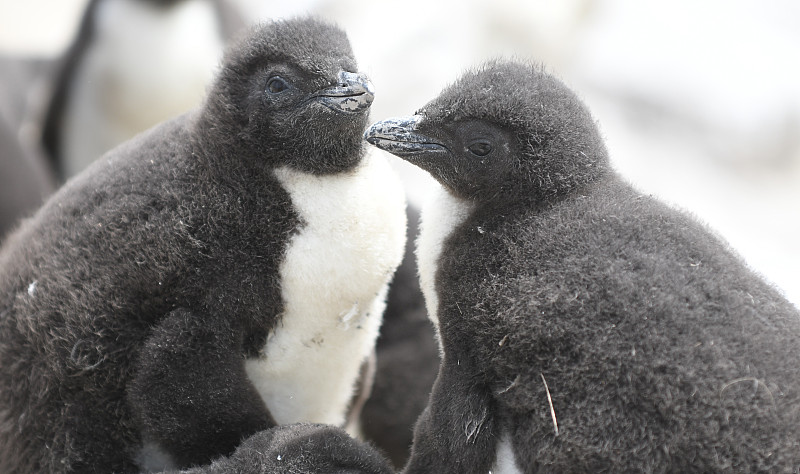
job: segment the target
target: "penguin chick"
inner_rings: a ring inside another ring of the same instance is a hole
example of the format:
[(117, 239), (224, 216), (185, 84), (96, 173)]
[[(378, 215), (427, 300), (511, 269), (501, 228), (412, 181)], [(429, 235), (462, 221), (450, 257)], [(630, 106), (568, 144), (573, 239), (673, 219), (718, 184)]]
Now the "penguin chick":
[(108, 150), (156, 124), (196, 107), (202, 100), (222, 55), (225, 41), (244, 25), (235, 8), (225, 0), (91, 0), (87, 5), (74, 40), (61, 59), (52, 86), (52, 96), (44, 112), (42, 142), (61, 181), (75, 175)]
[(694, 219), (637, 192), (610, 168), (607, 153), (592, 117), (574, 93), (539, 67), (510, 62), (494, 62), (467, 74), (411, 118), (380, 121), (367, 131), (366, 140), (428, 171), (441, 185), (440, 192), (423, 210), (417, 255), (428, 312), (437, 327), (443, 359), (428, 407), (418, 421), (407, 472), (517, 473), (522, 472), (790, 472), (800, 466), (800, 381), (795, 373), (800, 362), (800, 314), (781, 294), (751, 271), (725, 243)]
[(343, 430), (329, 425), (309, 424), (302, 423), (275, 427), (255, 434), (243, 442), (230, 457), (216, 460), (210, 465), (182, 471), (183, 474), (267, 474), (283, 472), (314, 474), (343, 473), (352, 474), (389, 474), (393, 472), (383, 457), (369, 444), (353, 439)]
[(252, 29), (229, 50), (204, 104), (197, 110), (160, 125), (113, 150), (62, 187), (0, 250), (0, 472), (129, 472), (139, 468), (188, 467), (231, 453), (243, 438), (276, 424), (299, 422), (343, 424), (360, 366), (372, 351), (379, 328), (387, 285), (402, 256), (405, 232), (404, 197), (400, 183), (384, 160), (366, 155), (362, 138), (373, 96), (370, 83), (357, 69), (346, 34), (340, 29), (314, 19), (273, 22)]

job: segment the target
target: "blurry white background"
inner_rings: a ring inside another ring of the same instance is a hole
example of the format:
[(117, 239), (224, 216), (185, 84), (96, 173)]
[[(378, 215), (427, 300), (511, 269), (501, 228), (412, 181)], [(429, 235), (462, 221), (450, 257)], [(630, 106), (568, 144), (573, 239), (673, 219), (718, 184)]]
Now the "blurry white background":
[[(640, 189), (694, 213), (724, 237), (752, 267), (783, 290), (794, 303), (800, 304), (800, 4), (792, 0), (720, 0), (659, 2), (627, 0), (426, 0), (385, 1), (343, 0), (235, 0), (250, 21), (312, 13), (337, 23), (347, 30), (362, 70), (371, 76), (377, 92), (372, 114), (373, 120), (412, 113), (467, 68), (492, 57), (513, 57), (543, 62), (588, 102), (605, 136), (614, 165)], [(72, 38), (86, 0), (0, 0), (0, 53), (57, 56)], [(417, 203), (429, 184), (427, 176), (390, 157), (406, 180), (410, 199)]]

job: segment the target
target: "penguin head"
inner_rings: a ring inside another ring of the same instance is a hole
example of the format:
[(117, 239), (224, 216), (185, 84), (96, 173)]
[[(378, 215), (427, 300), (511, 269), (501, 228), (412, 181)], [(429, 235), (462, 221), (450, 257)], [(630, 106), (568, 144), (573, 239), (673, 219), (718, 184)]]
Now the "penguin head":
[(586, 107), (567, 87), (539, 66), (495, 61), (467, 73), (411, 117), (388, 119), (375, 124), (366, 131), (365, 137), (368, 142), (398, 156), (427, 171), (453, 195), (478, 202), (526, 200), (541, 201), (567, 193), (597, 179), (607, 165), (607, 154), (598, 130)]
[(169, 8), (181, 3), (185, 2), (187, 0), (143, 0), (143, 3), (148, 3), (156, 7), (165, 8)]
[(272, 22), (254, 27), (227, 52), (217, 79), (210, 92), (202, 113), (203, 133), (212, 135), (214, 143), (222, 143), (245, 159), (252, 159), (271, 167), (287, 165), (308, 173), (323, 174), (344, 171), (357, 165), (363, 155), (362, 133), (367, 124), (368, 112), (374, 96), (372, 85), (365, 75), (359, 73), (347, 36), (340, 28), (315, 19), (307, 18)]

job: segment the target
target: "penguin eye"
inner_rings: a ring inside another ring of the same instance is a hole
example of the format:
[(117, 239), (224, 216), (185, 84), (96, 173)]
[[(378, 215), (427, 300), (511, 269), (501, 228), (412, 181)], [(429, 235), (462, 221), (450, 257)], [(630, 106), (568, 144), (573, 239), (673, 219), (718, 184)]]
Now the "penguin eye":
[(468, 151), (477, 156), (483, 157), (491, 153), (492, 149), (492, 144), (487, 140), (477, 140), (473, 142), (467, 146)]
[(274, 76), (269, 79), (267, 86), (267, 90), (269, 93), (276, 94), (286, 91), (290, 87), (288, 82), (280, 76)]

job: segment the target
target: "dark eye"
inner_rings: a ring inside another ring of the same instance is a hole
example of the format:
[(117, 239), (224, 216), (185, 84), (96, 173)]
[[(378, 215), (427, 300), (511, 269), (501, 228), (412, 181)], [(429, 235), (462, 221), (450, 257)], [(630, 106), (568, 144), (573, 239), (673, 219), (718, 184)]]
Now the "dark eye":
[(289, 83), (284, 79), (278, 76), (275, 76), (270, 78), (267, 84), (267, 91), (273, 94), (278, 94), (290, 88)]
[(477, 156), (482, 157), (488, 155), (492, 150), (492, 144), (487, 140), (478, 140), (468, 145), (467, 148), (471, 153)]

